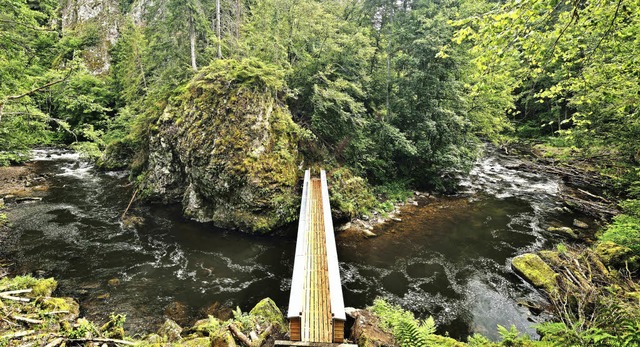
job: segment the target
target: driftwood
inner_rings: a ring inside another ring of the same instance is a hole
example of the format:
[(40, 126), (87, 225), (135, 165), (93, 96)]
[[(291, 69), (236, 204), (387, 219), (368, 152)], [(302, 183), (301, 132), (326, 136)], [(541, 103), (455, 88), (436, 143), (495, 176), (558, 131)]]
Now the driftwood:
[(592, 194), (584, 194), (582, 189), (575, 190), (571, 189), (564, 189), (559, 195), (567, 205), (586, 214), (597, 217), (603, 220), (608, 220), (621, 212), (619, 210), (614, 203), (608, 203), (603, 201), (604, 198), (595, 199)]
[[(247, 347), (260, 347), (264, 342), (271, 334), (273, 329), (273, 324), (269, 325), (260, 335), (253, 339), (246, 336), (236, 325), (232, 323), (228, 327), (234, 337), (235, 337)], [(249, 334), (255, 336), (256, 333), (252, 331), (253, 334)]]
[(45, 312), (42, 314), (47, 315), (64, 314), (66, 314), (71, 313), (67, 310), (58, 310), (60, 311), (55, 311)]
[(136, 189), (136, 190), (132, 196), (128, 205), (123, 213), (121, 217), (121, 218), (123, 221), (125, 217), (133, 202), (139, 190), (140, 189)]
[(28, 293), (32, 292), (32, 289), (24, 289), (20, 290), (14, 290), (10, 291), (0, 292), (0, 296), (10, 295), (17, 294)]
[(0, 340), (5, 340), (23, 337), (34, 334), (36, 332), (32, 330), (27, 330), (29, 331), (20, 331), (7, 334), (0, 336)]
[(53, 340), (43, 347), (54, 347), (59, 345), (65, 340), (61, 337), (58, 337)]
[(26, 302), (30, 302), (31, 300), (27, 298), (16, 297), (7, 295), (0, 295), (0, 298), (3, 299), (15, 301)]
[(83, 339), (70, 339), (67, 341), (72, 342), (95, 342), (112, 343), (124, 345), (133, 346), (136, 344), (134, 343), (129, 341), (117, 339), (101, 338), (85, 338)]
[(44, 321), (36, 319), (33, 319), (16, 315), (12, 315), (11, 318), (17, 321), (25, 322), (31, 324), (40, 324), (44, 323)]

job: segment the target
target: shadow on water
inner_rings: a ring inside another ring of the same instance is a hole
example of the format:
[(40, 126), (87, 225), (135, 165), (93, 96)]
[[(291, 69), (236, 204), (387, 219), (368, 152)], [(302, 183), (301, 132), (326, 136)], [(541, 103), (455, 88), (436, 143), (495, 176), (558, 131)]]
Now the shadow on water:
[[(36, 153), (38, 171), (51, 174), (49, 194), (41, 203), (22, 204), (12, 210), (14, 232), (6, 247), (16, 260), (18, 271), (56, 277), (60, 283), (60, 294), (79, 298), (86, 316), (103, 322), (111, 312), (127, 314), (127, 329), (140, 333), (153, 330), (169, 315), (185, 323), (204, 317), (212, 305), (247, 310), (264, 297), (271, 297), (283, 308), (287, 306), (295, 243), (295, 225), (270, 237), (251, 236), (182, 219), (178, 207), (155, 206), (135, 207), (130, 213), (144, 218), (142, 225), (126, 229), (119, 220), (132, 192), (124, 173), (101, 173), (69, 152), (44, 151)], [(381, 226), (378, 238), (366, 239), (352, 232), (339, 233), (337, 240), (347, 306), (364, 307), (380, 296), (411, 310), (421, 317), (433, 315), (442, 331), (460, 339), (476, 331), (495, 337), (497, 324), (512, 325), (535, 336), (531, 324), (538, 319), (516, 303), (520, 299), (540, 302), (544, 300), (537, 292), (514, 275), (509, 266), (510, 258), (525, 251), (538, 249), (551, 239), (543, 230), (547, 223), (570, 223), (573, 216), (559, 211), (554, 195), (559, 183), (549, 178), (518, 172), (508, 167), (513, 159), (492, 155), (477, 165), (469, 180), (463, 183), (465, 194), (457, 197), (421, 200), (419, 207), (406, 208), (401, 221)]]

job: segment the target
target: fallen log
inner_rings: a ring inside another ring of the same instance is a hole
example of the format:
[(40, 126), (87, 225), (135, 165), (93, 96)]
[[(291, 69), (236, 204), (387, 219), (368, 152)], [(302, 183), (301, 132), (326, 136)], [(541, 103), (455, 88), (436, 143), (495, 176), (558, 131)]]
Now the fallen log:
[[(246, 336), (236, 325), (232, 323), (228, 328), (231, 331), (232, 335), (242, 342), (245, 346), (250, 347), (260, 347), (269, 336), (270, 336), (273, 329), (273, 324), (270, 324), (256, 339), (252, 339)], [(254, 334), (256, 332), (251, 332)]]
[(17, 321), (25, 322), (31, 324), (40, 324), (44, 323), (44, 321), (36, 319), (29, 318), (16, 315), (12, 315), (11, 318)]
[(112, 343), (124, 345), (133, 346), (136, 344), (134, 343), (129, 341), (117, 339), (103, 338), (84, 338), (82, 339), (70, 339), (67, 341), (72, 342), (95, 342)]

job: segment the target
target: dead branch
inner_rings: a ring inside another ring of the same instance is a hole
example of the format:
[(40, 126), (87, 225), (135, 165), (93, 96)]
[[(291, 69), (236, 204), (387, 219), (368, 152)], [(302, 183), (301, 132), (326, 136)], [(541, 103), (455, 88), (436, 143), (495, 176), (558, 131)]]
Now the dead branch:
[(36, 319), (33, 319), (16, 315), (12, 315), (11, 318), (17, 321), (25, 322), (31, 324), (40, 324), (44, 323), (44, 321)]
[(68, 73), (62, 78), (57, 80), (52, 81), (23, 93), (22, 94), (12, 95), (7, 96), (5, 99), (0, 101), (0, 123), (2, 119), (3, 111), (4, 107), (7, 102), (19, 99), (31, 95), (40, 91), (47, 88), (65, 81), (69, 78), (73, 70), (74, 69), (69, 69)]
[(54, 347), (60, 345), (64, 340), (63, 338), (59, 337), (50, 342), (46, 345), (43, 347)]
[(72, 342), (97, 342), (112, 343), (124, 345), (133, 346), (136, 344), (134, 343), (129, 341), (117, 339), (101, 338), (84, 338), (82, 339), (70, 339), (67, 341)]

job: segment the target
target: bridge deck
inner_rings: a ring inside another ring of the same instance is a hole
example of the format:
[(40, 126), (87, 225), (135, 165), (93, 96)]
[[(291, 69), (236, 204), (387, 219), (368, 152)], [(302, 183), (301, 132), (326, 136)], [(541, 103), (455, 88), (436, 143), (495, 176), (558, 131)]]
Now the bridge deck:
[(303, 315), (301, 321), (301, 333), (303, 341), (326, 342), (332, 342), (332, 323), (330, 307), (330, 298), (328, 278), (326, 242), (321, 184), (320, 179), (312, 179), (310, 186), (310, 204), (311, 218), (306, 237), (308, 241), (307, 260), (304, 293)]
[(288, 316), (290, 322), (291, 340), (315, 343), (341, 343), (344, 339), (344, 328), (345, 314), (334, 233), (329, 203), (328, 190), (325, 171), (321, 172), (320, 179), (311, 179), (309, 169), (305, 174), (301, 204), (297, 243), (291, 288)]

